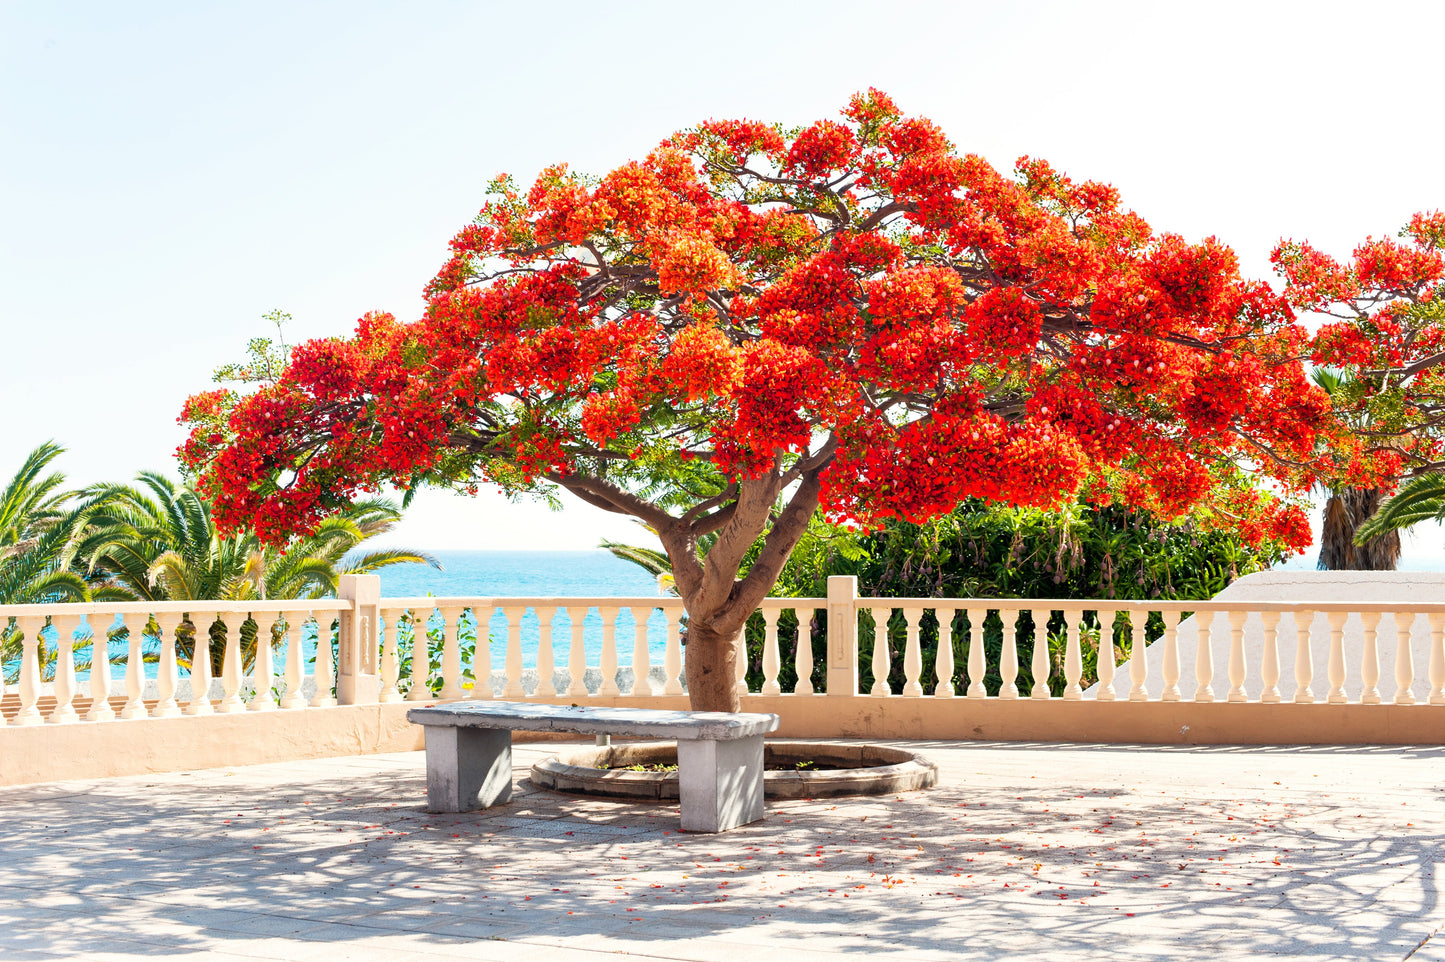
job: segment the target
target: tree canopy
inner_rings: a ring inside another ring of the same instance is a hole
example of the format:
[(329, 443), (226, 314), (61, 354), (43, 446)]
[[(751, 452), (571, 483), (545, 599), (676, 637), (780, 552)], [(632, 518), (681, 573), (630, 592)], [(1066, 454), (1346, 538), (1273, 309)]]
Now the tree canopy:
[[(280, 376), (243, 396), (225, 388), (193, 396), (182, 415), (193, 429), (182, 451), (225, 527), (249, 526), (273, 541), (306, 529), (360, 491), (428, 484), (544, 492), (553, 484), (602, 509), (633, 515), (658, 532), (689, 612), (688, 680), (695, 707), (735, 707), (730, 670), (737, 631), (768, 590), (816, 510), (871, 527), (890, 517), (921, 522), (973, 497), (1024, 505), (1119, 501), (1169, 518), (1207, 499), (1244, 535), (1308, 544), (1304, 511), (1238, 481), (1242, 460), (1292, 481), (1314, 468), (1322, 435), (1333, 430), (1328, 400), (1303, 373), (1308, 337), (1283, 297), (1239, 275), (1235, 256), (1221, 241), (1157, 233), (1105, 183), (1075, 182), (1039, 159), (1021, 158), (1012, 177), (957, 149), (929, 120), (905, 116), (882, 92), (856, 95), (841, 115), (794, 130), (752, 121), (709, 121), (668, 138), (646, 156), (596, 179), (554, 165), (527, 190), (500, 176), (479, 216), (452, 239), (450, 257), (427, 286), (425, 315), (408, 323), (381, 312), (362, 317), (353, 336), (298, 344)], [(765, 543), (743, 578), (738, 567), (759, 535)]]

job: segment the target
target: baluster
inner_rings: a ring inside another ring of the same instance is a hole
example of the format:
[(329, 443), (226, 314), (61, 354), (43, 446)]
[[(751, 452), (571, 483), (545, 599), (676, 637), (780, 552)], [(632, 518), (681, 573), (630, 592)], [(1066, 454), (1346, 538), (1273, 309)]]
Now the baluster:
[(1164, 688), (1160, 698), (1167, 702), (1179, 702), (1183, 695), (1178, 684), (1181, 672), (1181, 666), (1178, 647), (1177, 631), (1180, 615), (1179, 611), (1161, 611), (1164, 627), (1164, 650), (1162, 672)]
[(22, 726), (42, 724), (44, 720), (37, 707), (40, 690), (40, 637), (45, 621), (44, 617), (29, 616), (17, 618), (16, 624), (22, 635), (22, 661), (18, 684), (21, 707), (11, 724)]
[(101, 622), (102, 615), (91, 614), (86, 617), (91, 633), (91, 663), (89, 687), (91, 698), (91, 704), (85, 717), (85, 721), (109, 721), (115, 719), (115, 714), (109, 702), (111, 682), (111, 676), (108, 646), (108, 626)]
[(1330, 641), (1328, 667), (1328, 680), (1330, 686), (1327, 699), (1330, 704), (1343, 704), (1347, 702), (1347, 697), (1343, 687), (1345, 679), (1345, 668), (1343, 650), (1343, 628), (1348, 612), (1329, 612), (1328, 619), (1330, 630)]
[(986, 698), (987, 693), (984, 681), (986, 666), (984, 654), (985, 642), (985, 633), (984, 624), (988, 613), (987, 609), (969, 609), (967, 613), (970, 624), (968, 635), (967, 678), (966, 698)]
[(599, 607), (598, 611), (603, 623), (603, 642), (600, 662), (602, 678), (598, 696), (619, 696), (621, 692), (616, 683), (617, 665), (616, 636), (616, 622), (620, 609), (616, 607)]
[(1034, 641), (1031, 662), (1034, 683), (1029, 696), (1034, 699), (1047, 700), (1052, 697), (1048, 682), (1050, 666), (1047, 637), (1047, 624), (1053, 612), (1046, 610), (1030, 609), (1034, 625)]
[(337, 700), (334, 694), (335, 674), (332, 644), (332, 621), (337, 616), (332, 612), (324, 612), (314, 619), (317, 629), (315, 665), (313, 674), (315, 686), (315, 692), (309, 704), (314, 708), (337, 706)]
[(1149, 694), (1147, 684), (1148, 669), (1147, 642), (1146, 631), (1149, 615), (1147, 609), (1130, 613), (1130, 670), (1131, 688), (1128, 696), (1130, 701), (1149, 701)]
[[(439, 701), (453, 701), (462, 699), (465, 693), (462, 687), (462, 670), (459, 635), (460, 621), (465, 608), (461, 607), (447, 607), (441, 609), (443, 624), (442, 687), (437, 697)], [(479, 620), (477, 628), (479, 637), (482, 627)]]
[(127, 701), (120, 715), (121, 719), (128, 720), (146, 717), (147, 711), (143, 699), (144, 687), (143, 641), (145, 628), (149, 620), (149, 614), (122, 615), (122, 624), (127, 632), (127, 662), (125, 680)]
[(151, 712), (151, 718), (179, 717), (182, 712), (175, 698), (178, 681), (178, 668), (176, 648), (176, 635), (185, 618), (184, 614), (167, 612), (153, 615), (160, 635), (161, 647), (157, 672), (157, 701)]
[(1246, 668), (1243, 640), (1243, 629), (1248, 612), (1231, 610), (1226, 614), (1230, 627), (1230, 653), (1228, 666), (1230, 686), (1227, 697), (1227, 702), (1238, 703), (1247, 701), (1247, 694), (1244, 687)]
[(1262, 611), (1261, 616), (1264, 639), (1261, 670), (1263, 688), (1260, 699), (1262, 703), (1280, 703), (1281, 695), (1278, 685), (1280, 674), (1280, 666), (1277, 641), (1278, 627), (1281, 616), (1279, 611)]
[(952, 622), (957, 609), (947, 608), (935, 608), (935, 615), (938, 625), (938, 644), (935, 665), (936, 682), (934, 696), (942, 698), (956, 697), (956, 690), (952, 680), (955, 668), (952, 635)]
[(1430, 690), (1428, 700), (1430, 705), (1445, 705), (1445, 612), (1438, 613), (1432, 612), (1427, 615), (1430, 631), (1430, 652), (1428, 669)]
[(1016, 609), (998, 609), (1003, 632), (1000, 665), (1001, 684), (999, 698), (1010, 700), (1019, 698), (1019, 694), (1016, 684), (1018, 669), (1018, 659), (1016, 633), (1018, 613)]
[(905, 697), (917, 697), (923, 694), (920, 678), (922, 669), (921, 660), (921, 648), (919, 636), (919, 625), (923, 612), (923, 608), (905, 608), (903, 612), (907, 628), (904, 662), (905, 681), (902, 693)]
[(282, 709), (293, 710), (307, 707), (302, 691), (304, 678), (300, 637), (304, 630), (304, 617), (301, 625), (294, 629), (288, 619), (283, 620), (280, 638), (285, 644), (286, 650), (284, 673), (285, 692), (279, 704)]
[(57, 632), (57, 648), (54, 677), (54, 693), (56, 705), (47, 717), (47, 723), (68, 723), (80, 721), (73, 705), (76, 688), (74, 660), (74, 633), (80, 622), (79, 616), (64, 615), (52, 618), (52, 624)]
[(1080, 622), (1082, 618), (1082, 611), (1077, 609), (1063, 611), (1067, 632), (1064, 671), (1066, 686), (1063, 694), (1064, 700), (1082, 700), (1082, 691), (1080, 681), (1082, 674), (1082, 656), (1080, 640)]
[(1378, 625), (1381, 619), (1381, 612), (1361, 612), (1361, 619), (1363, 626), (1363, 643), (1361, 667), (1362, 679), (1360, 704), (1380, 704), (1382, 700), (1378, 687), (1380, 673), (1378, 654)]
[(553, 608), (550, 617), (544, 620), (542, 608), (533, 609), (539, 621), (539, 645), (537, 662), (538, 684), (535, 694), (540, 698), (555, 698), (558, 694), (554, 681), (555, 667), (554, 634), (553, 624), (559, 609)]
[(398, 639), (401, 611), (396, 609), (378, 611), (380, 621), (379, 630), (383, 632), (382, 636), (380, 666), (380, 688), (377, 699), (381, 703), (395, 703), (404, 701), (399, 689), (400, 665)]
[(1218, 612), (1208, 612), (1196, 617), (1198, 625), (1196, 655), (1196, 674), (1197, 684), (1194, 701), (1198, 702), (1211, 703), (1216, 699), (1212, 686), (1214, 670), (1212, 651), (1213, 627), (1218, 618)]
[(194, 629), (190, 673), (191, 698), (184, 713), (191, 716), (211, 715), (215, 712), (209, 694), (212, 676), (210, 627), (220, 615), (209, 613), (200, 614), (191, 613), (188, 618)]
[(777, 679), (780, 669), (780, 660), (778, 640), (778, 621), (780, 614), (779, 609), (764, 609), (762, 613), (765, 624), (765, 636), (762, 663), (764, 677), (761, 693), (765, 695), (777, 695), (782, 693)]
[(1296, 688), (1292, 699), (1294, 703), (1305, 704), (1313, 703), (1315, 698), (1311, 689), (1312, 675), (1312, 656), (1310, 638), (1312, 622), (1315, 614), (1311, 611), (1294, 611), (1297, 643), (1296, 641), (1295, 670)]
[(746, 673), (749, 666), (746, 638), (746, 622), (743, 627), (739, 629), (735, 639), (736, 651), (735, 661), (736, 677), (735, 687), (738, 695), (744, 695), (749, 693), (746, 677)]
[(811, 617), (806, 623), (803, 618), (804, 610), (794, 609), (797, 620), (797, 628), (795, 646), (795, 670), (797, 677), (794, 694), (814, 694), (811, 676), (813, 669), (813, 656), (811, 630)]
[[(227, 629), (227, 639), (223, 656), (222, 677), (223, 697), (216, 709), (221, 713), (236, 713), (246, 711), (246, 706), (240, 695), (243, 679), (243, 661), (240, 644), (240, 634), (246, 620), (252, 618), (248, 612), (244, 617), (236, 614), (231, 614), (231, 621), (240, 618), (240, 623), (233, 626), (227, 621), (225, 614), (217, 615)], [(257, 629), (259, 645), (261, 628), (258, 622)]]
[(420, 609), (409, 609), (405, 612), (411, 631), (411, 644), (409, 653), (411, 660), (411, 678), (406, 700), (411, 701), (427, 700), (433, 697), (431, 689), (431, 670), (428, 625), (433, 609), (425, 606)]
[(588, 609), (579, 607), (567, 607), (566, 611), (570, 622), (569, 681), (566, 694), (569, 698), (586, 697), (590, 694), (585, 683), (586, 663), (584, 641), (584, 622)]
[(252, 681), (254, 690), (251, 702), (248, 708), (252, 711), (268, 711), (275, 710), (277, 706), (272, 690), (275, 680), (274, 653), (274, 639), (279, 636), (285, 621), (285, 613), (277, 612), (272, 616), (270, 628), (263, 625), (260, 619), (256, 619), (256, 649), (253, 662)]
[(1395, 678), (1397, 687), (1393, 700), (1394, 704), (1411, 705), (1417, 703), (1412, 691), (1414, 676), (1413, 655), (1411, 643), (1411, 633), (1415, 617), (1412, 613), (1403, 613), (1398, 611), (1393, 614), (1396, 629), (1397, 641), (1395, 661)]
[(870, 695), (876, 697), (886, 697), (892, 694), (888, 679), (891, 669), (891, 656), (888, 639), (888, 622), (892, 614), (892, 609), (873, 607), (871, 613), (874, 623), (874, 636), (872, 660), (873, 684), (870, 690)]
[(653, 609), (643, 609), (640, 613), (638, 607), (632, 606), (635, 626), (634, 650), (632, 659), (634, 680), (631, 695), (636, 696), (652, 696), (656, 695), (650, 676), (650, 653), (648, 645), (648, 623)]
[[(491, 647), (491, 622), (496, 612), (503, 611), (503, 620), (508, 622), (507, 630), (504, 634), (504, 697), (508, 682), (506, 675), (510, 653), (509, 634), (514, 625), (520, 632), (520, 616), (509, 621), (503, 609), (492, 607), (472, 607), (470, 611), (475, 628), (472, 663), (473, 684), (464, 697), (470, 700), (488, 700), (493, 698)], [(517, 684), (520, 689), (520, 647), (518, 647), (518, 670)]]
[[(505, 671), (506, 681), (503, 691), (503, 698), (524, 698), (526, 694), (522, 683), (523, 663), (520, 635), (521, 623), (526, 609), (519, 607), (508, 607), (501, 610), (507, 623), (506, 636)], [(480, 644), (480, 623), (479, 625), (479, 646)]]
[(1096, 701), (1116, 701), (1117, 695), (1112, 682), (1116, 672), (1116, 661), (1114, 651), (1114, 623), (1117, 616), (1117, 611), (1099, 609), (1098, 614), (1100, 624), (1096, 666), (1098, 681)]

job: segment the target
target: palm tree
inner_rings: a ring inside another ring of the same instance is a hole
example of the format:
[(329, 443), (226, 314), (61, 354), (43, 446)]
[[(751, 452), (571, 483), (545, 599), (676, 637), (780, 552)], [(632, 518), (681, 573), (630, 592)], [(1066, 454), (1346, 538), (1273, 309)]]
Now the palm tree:
[[(77, 548), (93, 576), (100, 576), (125, 588), (137, 599), (241, 602), (253, 600), (305, 599), (335, 596), (341, 575), (369, 573), (394, 564), (421, 563), (440, 569), (439, 561), (423, 552), (401, 548), (380, 550), (353, 557), (350, 553), (367, 540), (391, 530), (400, 519), (402, 511), (388, 499), (366, 499), (349, 505), (325, 519), (314, 533), (294, 538), (282, 548), (264, 544), (248, 531), (222, 537), (214, 525), (209, 504), (193, 489), (155, 472), (141, 472), (134, 485), (104, 484), (86, 490), (85, 513), (90, 529)], [(210, 629), (213, 670), (220, 671), (225, 646), (224, 628), (214, 624)], [(254, 655), (255, 624), (249, 621), (240, 630), (244, 656), (248, 662)], [(178, 632), (178, 657), (188, 663), (192, 649), (190, 630)]]
[(78, 493), (65, 488), (65, 475), (58, 471), (44, 472), (65, 449), (53, 441), (34, 448), (0, 494), (0, 604), (14, 604), (91, 600), (90, 587), (83, 576), (72, 568), (74, 537), (78, 529), (79, 513), (72, 505)]
[[(1324, 512), (1318, 568), (1322, 570), (1394, 571), (1401, 555), (1401, 545), (1398, 530), (1391, 528), (1370, 536), (1364, 536), (1362, 529), (1379, 510), (1387, 495), (1382, 488), (1329, 487)], [(1321, 367), (1313, 372), (1312, 379), (1334, 399), (1351, 389), (1351, 381), (1341, 372)]]
[(1357, 539), (1374, 538), (1393, 532), (1397, 538), (1400, 530), (1426, 520), (1445, 521), (1445, 476), (1437, 472), (1418, 476), (1407, 482), (1397, 493), (1380, 504), (1377, 512), (1356, 533)]

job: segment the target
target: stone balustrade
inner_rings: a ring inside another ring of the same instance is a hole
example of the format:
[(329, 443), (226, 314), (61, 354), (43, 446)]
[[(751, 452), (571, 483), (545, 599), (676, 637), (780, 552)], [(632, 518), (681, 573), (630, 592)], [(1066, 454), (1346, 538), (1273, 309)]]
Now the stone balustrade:
[[(852, 578), (832, 578), (827, 597), (766, 599), (748, 629), (750, 659), (736, 664), (744, 710), (777, 712), (784, 719), (779, 735), (1221, 742), (1445, 741), (1445, 615), (1445, 601), (1268, 600), (1165, 601), (893, 598), (859, 598)], [(393, 746), (406, 727), (390, 717), (408, 705), (472, 699), (685, 707), (685, 607), (675, 598), (381, 598), (377, 577), (347, 576), (338, 599), (238, 603), (190, 602), (0, 606), (0, 627), (21, 650), (0, 681), (0, 784), (5, 783), (6, 743), (24, 728), (169, 720), (196, 725), (206, 716), (255, 716), (380, 706)], [(107, 739), (151, 738), (145, 725), (131, 725)], [(285, 719), (263, 725), (267, 733), (285, 731)], [(358, 743), (357, 751), (386, 749), (379, 743)], [(590, 658), (583, 624), (594, 636)], [(213, 657), (189, 657), (199, 646)]]

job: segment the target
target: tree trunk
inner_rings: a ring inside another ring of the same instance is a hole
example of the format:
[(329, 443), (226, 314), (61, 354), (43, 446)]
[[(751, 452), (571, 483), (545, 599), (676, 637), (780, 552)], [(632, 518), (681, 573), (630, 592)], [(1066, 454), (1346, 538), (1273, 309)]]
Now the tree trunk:
[(1401, 553), (1401, 544), (1398, 531), (1393, 531), (1359, 545), (1354, 542), (1355, 533), (1361, 525), (1375, 515), (1386, 496), (1381, 489), (1340, 488), (1332, 491), (1324, 510), (1318, 570), (1333, 570), (1394, 571)]
[(687, 636), (687, 649), (684, 661), (690, 708), (695, 711), (739, 712), (741, 708), (740, 696), (736, 686), (737, 660), (741, 652), (740, 636), (742, 632), (742, 624), (733, 630), (719, 630), (715, 624), (700, 621), (690, 615)]

